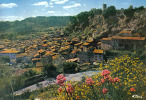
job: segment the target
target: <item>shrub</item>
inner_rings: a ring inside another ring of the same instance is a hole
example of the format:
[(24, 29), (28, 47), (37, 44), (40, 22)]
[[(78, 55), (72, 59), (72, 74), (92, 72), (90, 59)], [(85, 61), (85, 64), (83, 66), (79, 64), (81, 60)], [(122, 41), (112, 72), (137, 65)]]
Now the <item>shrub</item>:
[(62, 69), (62, 72), (67, 73), (73, 73), (77, 71), (75, 69), (77, 68), (77, 64), (74, 62), (64, 62), (66, 63), (62, 63), (59, 68)]
[[(106, 66), (100, 65), (100, 70), (103, 70), (102, 73), (97, 74), (99, 75), (96, 75), (89, 78), (87, 75), (85, 82), (83, 79), (82, 81), (84, 82), (66, 82), (66, 85), (59, 88), (59, 94), (57, 97), (57, 99), (64, 100), (68, 100), (66, 99), (73, 100), (87, 100), (85, 99), (94, 100), (108, 100), (106, 99), (113, 100), (130, 100), (132, 99), (132, 95), (136, 94), (139, 95), (144, 96), (144, 92), (143, 91), (145, 90), (144, 85), (145, 82), (144, 77), (145, 73), (144, 68), (144, 64), (137, 58), (133, 58), (127, 55), (126, 55), (114, 59), (109, 62), (108, 63)], [(105, 69), (109, 69), (108, 70), (104, 70)]]
[(52, 64), (48, 64), (44, 66), (43, 71), (44, 75), (46, 75), (48, 77), (53, 77), (57, 75), (58, 73), (56, 71), (56, 67)]

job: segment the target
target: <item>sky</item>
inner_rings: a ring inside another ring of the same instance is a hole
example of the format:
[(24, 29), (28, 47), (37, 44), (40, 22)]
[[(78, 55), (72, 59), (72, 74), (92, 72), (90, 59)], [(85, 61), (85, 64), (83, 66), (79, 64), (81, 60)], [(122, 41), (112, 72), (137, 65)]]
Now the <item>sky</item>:
[(104, 4), (107, 4), (107, 6), (112, 6), (113, 4), (116, 8), (117, 9), (123, 8), (127, 8), (131, 5), (133, 5), (133, 7), (145, 6), (146, 8), (146, 0), (0, 0), (0, 21), (7, 21), (22, 20), (28, 17), (45, 16), (71, 16), (76, 15), (81, 12), (84, 11), (88, 11), (92, 9), (93, 8), (102, 8), (103, 3)]

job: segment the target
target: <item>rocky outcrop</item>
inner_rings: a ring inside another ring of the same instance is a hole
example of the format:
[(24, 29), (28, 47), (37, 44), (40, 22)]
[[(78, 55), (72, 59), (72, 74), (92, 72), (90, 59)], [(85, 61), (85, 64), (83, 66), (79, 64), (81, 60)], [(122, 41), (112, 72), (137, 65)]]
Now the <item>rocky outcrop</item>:
[(108, 18), (105, 19), (102, 15), (99, 15), (95, 16), (92, 20), (90, 17), (89, 23), (89, 27), (92, 28), (96, 29), (96, 32), (99, 34), (97, 35), (98, 37), (102, 36), (107, 35), (107, 34), (111, 36), (115, 35), (121, 31), (125, 30), (129, 30), (133, 32), (134, 33), (139, 31), (140, 29), (143, 33), (146, 29), (145, 30), (146, 26), (146, 9), (144, 10), (139, 12), (135, 12), (132, 18), (130, 18), (126, 17), (122, 11), (121, 12), (120, 14), (116, 16), (112, 16)]

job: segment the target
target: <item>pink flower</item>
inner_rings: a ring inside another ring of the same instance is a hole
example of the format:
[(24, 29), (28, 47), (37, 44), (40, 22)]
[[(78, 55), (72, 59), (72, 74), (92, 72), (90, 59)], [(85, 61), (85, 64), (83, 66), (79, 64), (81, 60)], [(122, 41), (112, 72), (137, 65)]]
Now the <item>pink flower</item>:
[(58, 74), (56, 81), (57, 79), (57, 84), (60, 84), (58, 85), (63, 86), (66, 79), (67, 78), (63, 76), (65, 75), (60, 74), (59, 76)]
[(108, 91), (109, 90), (105, 88), (102, 90), (103, 94), (106, 94)]
[(109, 78), (109, 82), (113, 83), (114, 82), (113, 78)]
[(59, 88), (58, 90), (59, 94), (62, 90), (62, 88)]
[(101, 79), (101, 82), (104, 83), (106, 81), (103, 79)]
[(100, 82), (98, 82), (97, 85), (99, 86), (103, 83)]
[(130, 89), (131, 92), (135, 92), (137, 90), (133, 87), (131, 88)]
[(106, 70), (103, 70), (101, 74), (101, 76), (105, 76), (110, 74), (110, 71)]
[(105, 78), (103, 79), (108, 79), (112, 76), (109, 75), (107, 75), (103, 77)]
[(94, 82), (91, 78), (87, 78), (86, 81), (87, 85), (91, 85), (95, 83)]
[(120, 80), (117, 76), (115, 79), (114, 77), (114, 82), (120, 82)]
[(68, 88), (66, 88), (66, 91), (69, 93), (73, 93), (73, 89), (74, 89), (71, 85), (70, 83), (68, 86)]

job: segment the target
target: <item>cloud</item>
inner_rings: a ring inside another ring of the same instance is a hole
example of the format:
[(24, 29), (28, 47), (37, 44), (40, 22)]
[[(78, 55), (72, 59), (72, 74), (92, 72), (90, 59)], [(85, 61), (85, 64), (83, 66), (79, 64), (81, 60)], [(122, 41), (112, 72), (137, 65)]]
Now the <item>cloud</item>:
[(62, 7), (65, 9), (68, 9), (78, 7), (82, 6), (81, 5), (80, 3), (75, 3), (75, 4), (67, 6)]
[(0, 16), (0, 20), (3, 21), (11, 21), (18, 20), (22, 20), (25, 19), (21, 16)]
[(42, 6), (49, 7), (49, 5), (47, 1), (41, 1), (43, 2), (39, 2), (32, 5), (38, 6)]
[(50, 1), (56, 4), (63, 4), (67, 2), (68, 1), (70, 0), (52, 0)]
[(56, 12), (54, 11), (47, 11), (47, 13), (54, 14)]
[(7, 4), (3, 3), (4, 4), (0, 4), (0, 8), (11, 8), (19, 6), (15, 3), (11, 3)]

